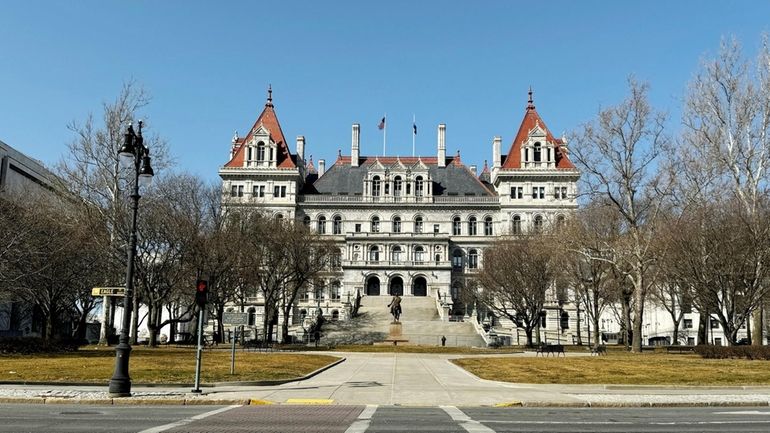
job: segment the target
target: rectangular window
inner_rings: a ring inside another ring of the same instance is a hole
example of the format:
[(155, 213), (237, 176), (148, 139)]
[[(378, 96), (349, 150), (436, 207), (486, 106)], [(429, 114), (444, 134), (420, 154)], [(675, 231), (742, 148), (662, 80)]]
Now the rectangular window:
[(259, 191), (259, 187), (257, 186), (253, 186), (252, 192), (252, 196), (254, 197), (258, 197), (259, 195), (258, 196)]
[(541, 199), (545, 199), (545, 187), (539, 187), (539, 198)]
[(695, 338), (693, 337), (687, 337), (687, 345), (690, 346), (694, 346), (695, 344)]
[(691, 319), (684, 319), (684, 328), (688, 329), (692, 329), (693, 327), (693, 320)]
[(286, 186), (281, 186), (280, 189), (280, 197), (286, 197)]
[(711, 330), (712, 329), (719, 329), (720, 326), (718, 320), (711, 318), (710, 323)]
[(244, 189), (243, 185), (239, 185), (238, 188), (237, 196), (239, 197), (243, 197), (243, 189)]
[(568, 198), (567, 193), (567, 187), (561, 187), (561, 197), (562, 199), (566, 199)]
[(360, 233), (361, 231), (362, 225), (360, 224), (355, 224), (355, 231), (356, 233)]
[(233, 185), (231, 188), (231, 191), (230, 196), (232, 197), (236, 197), (237, 195), (237, 186)]
[(265, 197), (265, 186), (263, 185), (259, 187), (259, 197)]
[(279, 186), (274, 186), (273, 196), (275, 197), (279, 197)]
[(433, 228), (433, 232), (436, 234), (439, 233), (439, 226), (440, 228), (439, 224), (434, 224)]
[(714, 341), (714, 345), (718, 346), (722, 346), (722, 338), (715, 338)]

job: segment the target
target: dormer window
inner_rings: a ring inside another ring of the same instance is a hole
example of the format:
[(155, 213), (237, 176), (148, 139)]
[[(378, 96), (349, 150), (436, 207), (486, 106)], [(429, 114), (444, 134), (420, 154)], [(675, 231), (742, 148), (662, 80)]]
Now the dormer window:
[(422, 176), (417, 176), (415, 179), (415, 195), (419, 197), (423, 197), (424, 188), (424, 184)]
[(265, 159), (265, 143), (261, 141), (260, 141), (257, 146), (257, 161), (264, 161)]
[(403, 184), (402, 180), (400, 176), (396, 176), (394, 179), (393, 186), (393, 195), (396, 196), (401, 196), (402, 194), (402, 184)]
[(379, 176), (374, 176), (372, 179), (372, 195), (375, 196), (380, 196), (381, 186), (381, 181)]
[(534, 145), (533, 154), (533, 161), (536, 162), (541, 162), (542, 158), (542, 152), (541, 143), (537, 141)]

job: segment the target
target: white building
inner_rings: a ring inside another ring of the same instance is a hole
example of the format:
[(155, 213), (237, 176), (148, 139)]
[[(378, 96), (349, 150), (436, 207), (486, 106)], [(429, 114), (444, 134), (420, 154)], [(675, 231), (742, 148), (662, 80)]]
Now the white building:
[[(464, 166), (458, 153), (447, 157), (446, 125), (438, 124), (436, 154), (417, 157), (371, 156), (361, 155), (360, 126), (353, 124), (350, 155), (340, 155), (327, 170), (325, 160), (319, 160), (317, 171), (311, 161), (306, 162), (305, 138), (299, 135), (292, 154), (276, 115), (270, 90), (265, 108), (244, 137), (233, 136), (228, 161), (220, 170), (227, 208), (251, 208), (277, 217), (301, 221), (337, 242), (340, 249), (341, 271), (318, 283), (320, 287), (300, 299), (295, 308), (294, 320), (320, 306), (327, 317), (346, 319), (351, 300), (358, 295), (378, 296), (435, 297), (443, 318), (467, 313), (456, 296), (464, 280), (483, 264), (484, 249), (500, 235), (525, 232), (561, 219), (576, 208), (576, 183), (580, 174), (569, 159), (565, 140), (554, 137), (535, 109), (531, 94), (518, 130), (509, 127), (508, 132), (516, 134), (506, 153), (502, 152), (502, 138), (496, 135), (491, 144), (491, 168), (485, 164), (479, 176), (475, 166)], [(561, 311), (553, 302), (558, 315), (545, 320), (561, 320)]]

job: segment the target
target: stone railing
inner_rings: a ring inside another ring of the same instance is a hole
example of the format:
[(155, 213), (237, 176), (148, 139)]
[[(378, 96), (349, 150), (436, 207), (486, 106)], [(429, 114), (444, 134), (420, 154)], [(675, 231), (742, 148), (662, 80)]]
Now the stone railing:
[(297, 202), (304, 203), (349, 203), (394, 204), (404, 203), (447, 204), (498, 204), (500, 199), (496, 196), (441, 196), (437, 197), (417, 196), (381, 196), (377, 197), (353, 195), (300, 195)]

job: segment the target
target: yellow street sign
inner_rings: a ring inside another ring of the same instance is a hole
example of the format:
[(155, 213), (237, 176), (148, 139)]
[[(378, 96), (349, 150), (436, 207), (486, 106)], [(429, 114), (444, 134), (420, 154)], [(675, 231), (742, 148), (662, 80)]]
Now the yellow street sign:
[(92, 290), (92, 296), (125, 296), (125, 287), (93, 287)]

